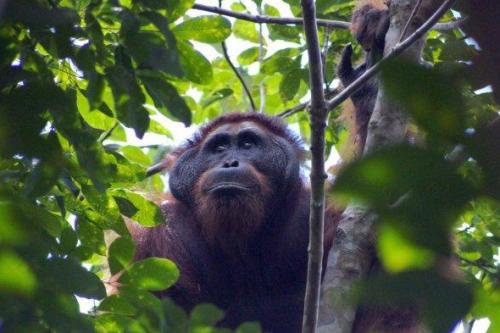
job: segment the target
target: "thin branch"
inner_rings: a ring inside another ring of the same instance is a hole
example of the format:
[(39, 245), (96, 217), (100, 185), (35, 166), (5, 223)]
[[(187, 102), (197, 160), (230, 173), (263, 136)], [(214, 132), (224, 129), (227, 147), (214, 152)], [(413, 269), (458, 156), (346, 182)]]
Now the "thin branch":
[(445, 0), (435, 13), (413, 33), (403, 41), (395, 45), (395, 46), (390, 52), (390, 53), (363, 73), (363, 74), (350, 84), (341, 92), (328, 102), (328, 111), (339, 105), (354, 93), (380, 70), (382, 64), (404, 52), (409, 47), (431, 29), (435, 24), (451, 7), (455, 0)]
[(119, 123), (117, 120), (114, 125), (102, 134), (100, 138), (98, 139), (98, 143), (102, 144), (105, 140), (109, 138), (115, 129), (118, 127)]
[[(256, 23), (265, 24), (276, 24), (287, 25), (285, 24), (299, 25), (303, 25), (303, 19), (299, 17), (288, 18), (282, 17), (277, 17), (258, 15), (253, 15), (229, 10), (214, 6), (209, 6), (201, 4), (194, 4), (192, 8), (198, 10), (209, 12), (235, 18)], [(350, 22), (335, 20), (321, 19), (317, 19), (318, 26), (331, 27), (331, 28), (348, 29), (350, 28)], [(461, 27), (465, 21), (465, 19), (456, 20), (456, 21), (441, 23), (437, 23), (434, 28), (435, 30), (442, 31), (446, 31)]]
[(467, 17), (465, 17), (453, 21), (447, 22), (439, 23), (434, 26), (434, 29), (440, 31), (447, 31), (456, 29), (462, 27), (467, 20)]
[[(264, 56), (264, 50), (263, 46), (264, 42), (263, 31), (263, 25), (259, 23), (259, 55), (258, 53), (259, 68), (262, 68)], [(266, 92), (264, 80), (259, 81), (259, 87), (260, 103), (259, 112), (264, 114), (266, 102)], [(260, 16), (262, 10), (260, 5), (259, 7), (258, 5), (258, 12)]]
[(252, 97), (249, 89), (241, 74), (239, 72), (230, 59), (225, 42), (222, 42), (221, 44), (224, 56), (229, 65), (232, 69), (238, 78), (241, 83), (246, 94), (249, 100), (251, 109), (252, 112), (256, 111), (256, 108), (255, 103)]
[[(218, 14), (223, 15), (257, 23), (287, 24), (299, 25), (303, 25), (303, 18), (292, 18), (276, 17), (257, 15), (252, 15), (233, 11), (214, 6), (210, 6), (199, 4), (194, 4), (192, 8), (195, 9)], [(345, 29), (349, 29), (350, 25), (349, 22), (333, 20), (322, 19), (318, 19), (317, 24), (321, 26), (326, 26)]]
[[(278, 117), (285, 118), (289, 117), (309, 107), (312, 101), (308, 101), (297, 105), (282, 112), (277, 115)], [(327, 99), (332, 97), (339, 93), (340, 89), (336, 89), (330, 90), (332, 89), (326, 89), (325, 92), (325, 98)]]
[(464, 329), (464, 333), (472, 333), (473, 329), (476, 319), (472, 319), (471, 321), (467, 322), (465, 320), (463, 321)]
[[(256, 111), (256, 106), (249, 89), (246, 83), (241, 75), (230, 59), (225, 41), (224, 40), (221, 44), (222, 50), (223, 50), (223, 54), (226, 60), (238, 78), (241, 83), (246, 94), (249, 100), (251, 109), (251, 113)], [(222, 0), (219, 0), (219, 6), (218, 8), (222, 9)]]
[(483, 261), (477, 260), (479, 261), (473, 261), (459, 256), (458, 258), (464, 263), (470, 266), (474, 266), (490, 274), (495, 274), (495, 272), (490, 270), (495, 270), (498, 268), (495, 266), (490, 264)]
[(304, 110), (310, 106), (310, 101), (309, 101), (302, 103), (295, 106), (284, 111), (277, 115), (278, 117), (285, 118), (289, 117), (292, 115)]
[(318, 317), (323, 257), (324, 229), (324, 217), (325, 195), (324, 184), (327, 177), (325, 170), (325, 135), (326, 121), (328, 114), (323, 87), (324, 82), (323, 75), (321, 51), (318, 36), (315, 5), (313, 0), (301, 0), (304, 21), (303, 25), (306, 39), (309, 63), (309, 79), (311, 94), (310, 126), (311, 130), (311, 169), (310, 178), (311, 188), (309, 230), (308, 262), (307, 279), (304, 303), (304, 312), (302, 328), (302, 333), (312, 333), (316, 332)]
[(406, 35), (411, 23), (416, 15), (421, 5), (423, 0), (418, 0), (413, 9), (403, 29), (399, 38), (399, 42), (401, 42)]

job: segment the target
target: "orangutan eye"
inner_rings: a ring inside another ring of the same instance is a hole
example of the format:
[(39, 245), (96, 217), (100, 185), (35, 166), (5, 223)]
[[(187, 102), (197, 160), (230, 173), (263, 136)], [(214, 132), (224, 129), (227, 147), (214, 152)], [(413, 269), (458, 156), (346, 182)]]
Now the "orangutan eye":
[(219, 144), (215, 146), (213, 150), (215, 151), (213, 152), (219, 153), (225, 151), (227, 149), (226, 145), (222, 144)]
[(244, 141), (243, 143), (242, 141), (241, 147), (244, 149), (251, 149), (254, 145), (254, 143), (250, 141)]

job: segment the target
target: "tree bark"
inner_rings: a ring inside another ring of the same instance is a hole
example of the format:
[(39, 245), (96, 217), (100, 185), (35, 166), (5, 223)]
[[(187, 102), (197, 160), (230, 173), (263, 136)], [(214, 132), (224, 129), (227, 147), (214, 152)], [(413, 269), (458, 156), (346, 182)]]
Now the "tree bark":
[[(351, 333), (355, 317), (356, 305), (352, 303), (352, 293), (355, 283), (366, 276), (374, 257), (374, 223), (376, 215), (352, 204), (345, 211), (339, 224), (334, 242), (329, 254), (325, 276), (323, 282), (319, 318), (319, 332)], [(403, 140), (406, 132), (407, 118), (402, 109), (388, 98), (382, 87), (380, 86), (373, 113), (369, 123), (367, 140), (364, 153), (365, 155), (381, 147), (398, 143)], [(406, 26), (409, 35), (414, 32), (432, 15), (443, 1), (433, 0), (424, 0), (416, 14), (412, 18), (411, 13), (417, 1), (412, 0), (392, 0), (390, 5), (391, 21), (386, 37), (384, 56), (389, 56), (399, 43)], [(419, 62), (424, 44), (424, 37), (415, 41), (400, 55), (410, 61)], [(412, 20), (408, 23), (410, 16)]]

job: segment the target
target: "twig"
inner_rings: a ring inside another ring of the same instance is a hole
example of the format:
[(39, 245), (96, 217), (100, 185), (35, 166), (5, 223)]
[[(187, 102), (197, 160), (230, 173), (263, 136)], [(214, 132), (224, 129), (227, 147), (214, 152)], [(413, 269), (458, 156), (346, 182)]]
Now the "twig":
[(238, 78), (241, 83), (250, 103), (250, 107), (252, 112), (256, 111), (256, 107), (254, 101), (248, 88), (246, 83), (241, 75), (230, 59), (225, 42), (222, 42), (221, 44), (224, 56), (229, 65), (232, 69)]
[[(277, 116), (282, 118), (286, 118), (303, 110), (310, 106), (311, 101), (306, 101), (308, 102), (301, 103), (278, 114)], [(335, 89), (331, 90), (326, 88), (325, 93), (325, 98), (327, 99), (332, 97), (339, 93), (339, 89)]]
[(323, 256), (324, 228), (324, 216), (325, 196), (324, 183), (327, 177), (324, 167), (325, 161), (325, 135), (326, 121), (328, 114), (323, 87), (324, 82), (323, 75), (321, 52), (318, 36), (315, 5), (313, 0), (301, 0), (303, 14), (304, 26), (309, 62), (309, 77), (311, 96), (310, 124), (311, 130), (311, 171), (310, 176), (311, 190), (309, 228), (308, 264), (307, 279), (304, 303), (304, 312), (302, 328), (302, 333), (315, 333), (318, 317)]
[(390, 53), (363, 73), (363, 74), (350, 84), (341, 92), (328, 102), (328, 111), (339, 105), (354, 93), (365, 83), (375, 75), (380, 69), (382, 64), (404, 52), (409, 47), (431, 29), (434, 25), (451, 7), (455, 0), (445, 0), (432, 16), (407, 38), (403, 41), (395, 45), (395, 46), (390, 52)]
[(464, 329), (464, 333), (472, 333), (473, 329), (476, 319), (472, 319), (471, 321), (467, 322), (465, 320), (463, 321)]
[[(225, 41), (224, 40), (221, 44), (222, 50), (223, 50), (223, 54), (226, 60), (238, 78), (241, 83), (246, 94), (249, 100), (251, 109), (251, 113), (256, 111), (256, 107), (253, 99), (246, 83), (241, 75), (230, 59)], [(219, 0), (219, 6), (218, 8), (222, 9), (222, 0)]]
[(301, 111), (305, 109), (310, 105), (310, 101), (309, 101), (302, 103), (295, 106), (284, 111), (277, 115), (277, 116), (282, 118), (286, 118)]
[(460, 261), (461, 261), (471, 266), (474, 266), (481, 269), (486, 272), (490, 274), (494, 274), (496, 273), (490, 270), (491, 269), (495, 270), (498, 268), (493, 265), (486, 263), (478, 261), (475, 261), (469, 260), (460, 256), (459, 257)]
[[(285, 24), (299, 25), (303, 25), (303, 19), (299, 17), (288, 18), (282, 17), (275, 17), (259, 15), (253, 15), (229, 10), (214, 6), (210, 6), (199, 4), (194, 4), (192, 8), (198, 10), (209, 12), (252, 22), (256, 23), (265, 24), (265, 23), (287, 25)], [(321, 19), (317, 19), (318, 26), (346, 29), (350, 29), (350, 22), (335, 20)], [(460, 20), (443, 23), (437, 23), (434, 28), (435, 30), (442, 31), (452, 30), (461, 26), (465, 22), (465, 18)]]
[(434, 29), (440, 31), (447, 31), (456, 29), (462, 27), (467, 20), (467, 17), (463, 17), (465, 18), (461, 18), (454, 21), (439, 23), (434, 26)]
[(114, 130), (118, 127), (119, 123), (117, 120), (114, 125), (101, 135), (102, 136), (98, 139), (98, 143), (102, 144), (105, 140), (109, 138)]
[[(259, 112), (264, 114), (266, 102), (266, 91), (265, 87), (264, 80), (259, 81), (259, 87), (260, 103)], [(259, 68), (262, 68), (264, 56), (263, 43), (264, 43), (263, 34), (263, 25), (259, 23), (259, 53), (258, 58), (259, 64)], [(258, 10), (259, 16), (261, 13), (261, 6), (258, 6)]]
[(422, 3), (422, 0), (418, 0), (413, 9), (403, 29), (399, 38), (399, 42), (401, 42), (406, 35), (407, 32), (410, 25), (418, 11)]

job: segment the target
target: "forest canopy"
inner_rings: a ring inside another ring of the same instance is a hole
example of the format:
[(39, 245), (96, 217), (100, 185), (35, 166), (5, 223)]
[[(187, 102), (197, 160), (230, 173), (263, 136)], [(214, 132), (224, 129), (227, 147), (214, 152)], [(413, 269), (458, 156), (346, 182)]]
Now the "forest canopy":
[[(281, 117), (309, 144), (315, 135), (310, 126), (311, 103), (310, 66), (300, 0), (272, 1), (246, 0), (207, 4), (188, 0), (0, 0), (0, 332), (227, 332), (214, 326), (224, 313), (209, 303), (200, 305), (187, 314), (168, 299), (157, 299), (153, 293), (173, 285), (180, 274), (174, 262), (158, 257), (132, 263), (135, 248), (125, 222), (128, 218), (148, 228), (165, 222), (154, 196), (166, 191), (165, 178), (159, 174), (148, 175), (148, 168), (160, 162), (178, 140), (175, 134), (197, 126), (227, 112), (260, 112)], [(385, 93), (409, 114), (409, 144), (396, 144), (360, 157), (355, 151), (351, 124), (344, 111), (349, 101), (328, 109), (325, 143), (325, 158), (338, 155), (341, 162), (327, 170), (336, 183), (326, 188), (327, 198), (364, 205), (378, 214), (376, 251), (388, 274), (358, 283), (355, 299), (367, 302), (401, 301), (419, 294), (425, 305), (424, 320), (433, 332), (441, 332), (452, 323), (462, 321), (463, 330), (471, 333), (477, 320), (487, 318), (488, 332), (500, 332), (500, 122), (498, 104), (500, 100), (498, 2), (479, 0), (457, 2), (428, 33), (422, 55), (425, 65), (406, 62), (396, 57), (384, 62), (378, 74)], [(315, 2), (324, 81), (320, 85), (329, 100), (343, 90), (335, 73), (343, 49), (352, 42), (356, 62), (362, 62), (365, 54), (348, 29), (354, 0), (319, 0)], [(461, 272), (457, 280), (444, 279), (438, 272), (441, 256), (454, 254)], [(93, 300), (95, 307), (88, 313), (80, 311), (81, 298)], [(258, 323), (247, 323), (238, 328), (238, 332), (260, 332)], [(119, 283), (120, 294), (105, 293)], [(304, 174), (310, 173), (310, 163), (305, 163)]]

